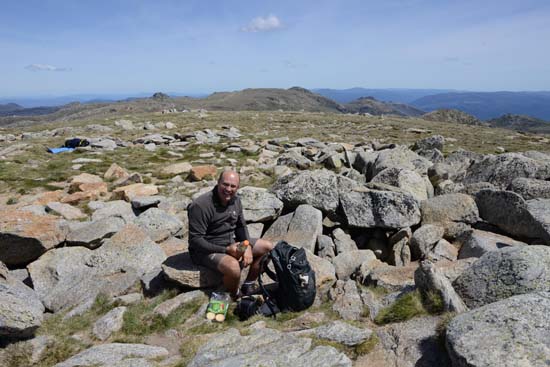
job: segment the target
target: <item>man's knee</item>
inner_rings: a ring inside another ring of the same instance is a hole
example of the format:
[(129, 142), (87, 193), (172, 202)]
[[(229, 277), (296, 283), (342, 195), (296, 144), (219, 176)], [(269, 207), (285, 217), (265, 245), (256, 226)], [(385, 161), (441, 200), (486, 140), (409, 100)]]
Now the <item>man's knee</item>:
[(254, 255), (255, 257), (262, 256), (273, 249), (275, 245), (271, 242), (267, 240), (262, 239), (258, 239), (254, 245)]
[(238, 278), (240, 277), (241, 270), (239, 262), (234, 258), (230, 256), (225, 256), (221, 261), (218, 267), (218, 269), (223, 275), (231, 277)]

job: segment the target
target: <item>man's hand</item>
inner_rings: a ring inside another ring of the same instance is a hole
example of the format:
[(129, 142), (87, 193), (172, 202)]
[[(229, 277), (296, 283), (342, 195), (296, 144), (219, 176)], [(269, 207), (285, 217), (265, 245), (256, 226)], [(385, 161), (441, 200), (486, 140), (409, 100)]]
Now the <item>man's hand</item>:
[(238, 247), (239, 243), (237, 242), (226, 247), (226, 254), (231, 256), (238, 260), (242, 257), (243, 253), (238, 250)]
[(226, 254), (231, 256), (240, 261), (242, 261), (242, 266), (245, 267), (251, 264), (253, 260), (253, 257), (252, 250), (251, 246), (247, 246), (247, 247), (244, 253), (238, 250), (239, 242), (236, 242), (226, 247)]

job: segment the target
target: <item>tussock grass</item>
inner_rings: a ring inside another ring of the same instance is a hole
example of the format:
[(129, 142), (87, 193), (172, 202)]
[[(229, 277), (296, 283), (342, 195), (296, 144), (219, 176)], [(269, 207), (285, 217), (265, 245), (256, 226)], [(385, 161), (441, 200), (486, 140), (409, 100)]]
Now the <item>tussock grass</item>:
[(75, 355), (89, 346), (70, 338), (59, 338), (50, 346), (46, 349), (41, 357), (41, 359), (37, 364), (32, 366), (41, 367), (49, 367), (66, 360), (71, 357)]
[(360, 356), (365, 355), (371, 352), (379, 342), (377, 335), (373, 333), (370, 338), (359, 344), (355, 346), (349, 346), (333, 341), (325, 339), (319, 338), (316, 336), (310, 336), (312, 340), (312, 345), (311, 350), (318, 346), (328, 346), (332, 347), (341, 352), (347, 355), (350, 359), (355, 360)]
[(421, 292), (421, 299), (424, 307), (428, 313), (433, 314), (439, 314), (443, 312), (444, 308), (443, 299), (439, 293), (432, 291), (426, 292), (428, 293)]
[(431, 314), (441, 314), (443, 311), (443, 301), (439, 293), (433, 292), (429, 292), (422, 294), (419, 290), (415, 290), (404, 295), (397, 299), (394, 303), (380, 311), (374, 320), (375, 323), (381, 325), (389, 323), (400, 322), (408, 320), (416, 316)]
[(198, 310), (202, 304), (202, 300), (185, 304), (175, 310), (166, 317), (151, 314), (154, 308), (166, 300), (175, 296), (175, 291), (167, 291), (152, 300), (145, 300), (129, 307), (123, 318), (123, 326), (121, 331), (117, 336), (118, 339), (125, 338), (140, 337), (163, 331), (176, 327), (181, 324)]
[[(37, 331), (36, 335), (46, 335), (55, 337), (54, 342), (46, 348), (39, 362), (32, 366), (43, 367), (49, 367), (65, 360), (90, 346), (70, 336), (80, 332), (88, 332), (92, 324), (100, 317), (116, 306), (116, 303), (112, 303), (108, 296), (100, 294), (96, 299), (91, 309), (79, 316), (75, 316), (65, 320), (63, 320), (64, 313), (59, 313), (50, 317), (45, 320)], [(19, 366), (30, 366), (30, 363), (26, 364), (19, 364)], [(18, 358), (16, 352), (13, 358)]]
[(406, 294), (397, 299), (394, 303), (380, 311), (374, 320), (376, 324), (381, 325), (390, 323), (406, 321), (416, 316), (422, 315), (427, 313), (422, 303), (420, 294), (417, 290)]
[(77, 332), (82, 331), (90, 327), (97, 319), (105, 314), (113, 308), (116, 307), (116, 303), (112, 303), (107, 295), (100, 294), (96, 299), (91, 309), (81, 315), (72, 317), (63, 321), (64, 313), (59, 313), (50, 317), (45, 320), (37, 331), (37, 335), (52, 335), (60, 338), (64, 338)]
[(25, 341), (15, 343), (7, 346), (4, 351), (3, 367), (26, 367), (30, 366), (37, 367), (50, 367), (71, 357), (89, 346), (74, 339), (67, 337), (57, 337), (45, 348), (39, 360), (34, 363), (31, 358), (32, 352), (32, 347)]
[(21, 342), (8, 345), (4, 351), (3, 351), (5, 356), (3, 360), (5, 367), (12, 367), (31, 366), (31, 349), (29, 345), (25, 343)]
[(376, 346), (379, 342), (379, 339), (377, 335), (373, 332), (370, 338), (355, 347), (355, 351), (358, 356), (365, 355), (373, 351)]

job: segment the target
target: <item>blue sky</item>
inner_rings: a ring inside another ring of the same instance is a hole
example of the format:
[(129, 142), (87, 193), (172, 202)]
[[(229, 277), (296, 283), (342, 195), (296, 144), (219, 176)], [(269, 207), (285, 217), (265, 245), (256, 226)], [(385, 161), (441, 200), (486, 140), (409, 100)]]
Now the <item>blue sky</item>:
[(58, 95), (84, 93), (134, 93), (155, 91), (197, 93), (260, 87), (351, 88), (435, 88), (485, 91), (504, 90), (550, 90), (550, 0), (457, 0), (361, 0), (227, 1), (63, 0), (1, 0), (0, 5), (0, 96)]

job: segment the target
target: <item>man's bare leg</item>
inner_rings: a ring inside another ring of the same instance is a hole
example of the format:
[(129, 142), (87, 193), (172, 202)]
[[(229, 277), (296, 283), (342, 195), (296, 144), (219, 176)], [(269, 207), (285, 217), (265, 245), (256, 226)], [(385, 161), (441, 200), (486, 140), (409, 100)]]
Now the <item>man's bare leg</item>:
[(236, 298), (239, 285), (240, 277), (241, 270), (239, 262), (233, 257), (226, 254), (221, 260), (218, 265), (218, 269), (223, 275), (223, 283), (225, 288), (230, 294), (233, 299)]
[(260, 269), (260, 263), (262, 256), (268, 252), (273, 249), (274, 245), (269, 241), (262, 239), (258, 239), (253, 247), (253, 261), (250, 267), (246, 281), (255, 281), (258, 277)]

